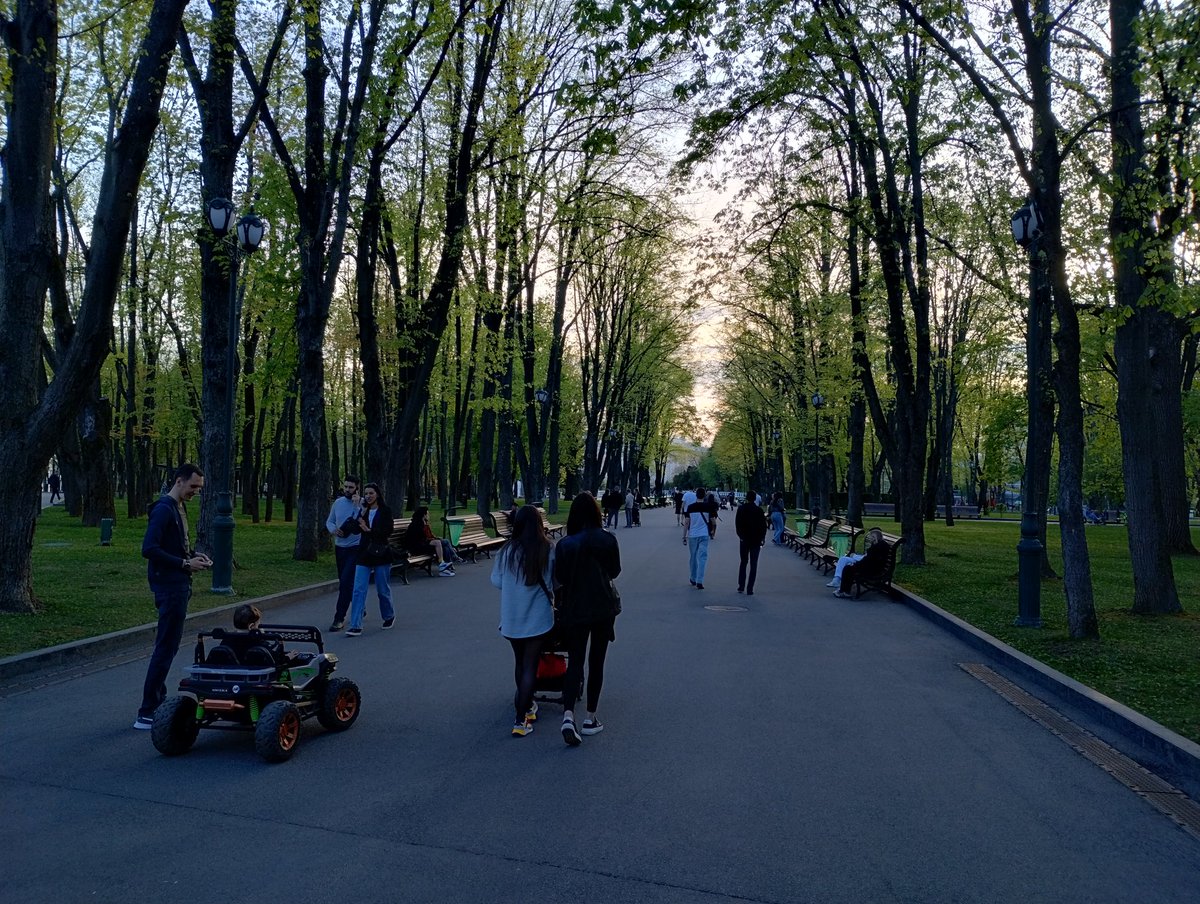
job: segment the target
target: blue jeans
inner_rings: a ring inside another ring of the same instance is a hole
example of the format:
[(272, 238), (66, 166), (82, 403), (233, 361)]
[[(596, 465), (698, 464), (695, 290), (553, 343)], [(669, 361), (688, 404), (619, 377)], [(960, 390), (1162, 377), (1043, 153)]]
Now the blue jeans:
[(689, 560), (690, 580), (697, 584), (703, 583), (708, 555), (709, 536), (688, 536)]
[(369, 579), (373, 572), (380, 608), (381, 617), (385, 620), (395, 617), (391, 598), (389, 581), (391, 565), (368, 566), (360, 564), (356, 565), (349, 628), (361, 628), (364, 616)]
[(138, 717), (152, 718), (155, 710), (166, 698), (166, 682), (175, 656), (179, 648), (191, 593), (191, 585), (189, 583), (165, 590), (155, 590), (155, 603), (158, 613), (158, 622), (154, 648), (147, 671), (143, 693), (143, 699), (138, 711)]
[(339, 583), (339, 593), (336, 605), (334, 621), (344, 621), (346, 617), (352, 601), (356, 567), (360, 549), (359, 545), (345, 547), (341, 546), (335, 546), (335, 560)]
[(783, 532), (785, 528), (785, 517), (783, 513), (778, 511), (771, 512), (771, 519), (774, 536), (772, 541), (776, 544), (782, 543)]
[(626, 527), (630, 529), (633, 525), (633, 508), (625, 508), (626, 522)]

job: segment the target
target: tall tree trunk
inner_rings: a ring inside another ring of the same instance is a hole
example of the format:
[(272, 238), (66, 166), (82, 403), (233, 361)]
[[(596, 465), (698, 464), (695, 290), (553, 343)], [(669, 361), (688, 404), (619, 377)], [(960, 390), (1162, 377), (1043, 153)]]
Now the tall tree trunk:
[(1154, 446), (1158, 441), (1152, 404), (1155, 385), (1166, 381), (1155, 373), (1165, 365), (1156, 343), (1160, 319), (1148, 296), (1147, 247), (1151, 238), (1144, 196), (1148, 183), (1140, 100), (1136, 22), (1142, 10), (1142, 0), (1110, 0), (1112, 52), (1110, 69), (1113, 107), (1110, 117), (1112, 137), (1114, 190), (1110, 224), (1117, 310), (1130, 310), (1130, 315), (1117, 327), (1114, 346), (1118, 381), (1118, 421), (1121, 429), (1128, 526), (1128, 539), (1134, 583), (1133, 611), (1141, 613), (1172, 613), (1181, 611), (1164, 526), (1162, 481)]

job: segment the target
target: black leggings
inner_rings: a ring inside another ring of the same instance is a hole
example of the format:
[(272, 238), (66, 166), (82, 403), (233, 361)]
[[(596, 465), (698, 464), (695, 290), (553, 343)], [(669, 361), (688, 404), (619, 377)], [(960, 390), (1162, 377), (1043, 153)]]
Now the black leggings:
[(583, 677), (583, 667), (585, 651), (587, 655), (587, 712), (596, 712), (603, 682), (605, 658), (608, 644), (613, 637), (615, 617), (603, 621), (574, 626), (566, 629), (566, 643), (568, 654), (568, 668), (564, 678), (562, 700), (563, 710), (574, 710)]
[(527, 638), (508, 638), (514, 652), (516, 693), (514, 697), (515, 721), (522, 722), (532, 705), (536, 682), (536, 676), (539, 657), (544, 645), (545, 635)]

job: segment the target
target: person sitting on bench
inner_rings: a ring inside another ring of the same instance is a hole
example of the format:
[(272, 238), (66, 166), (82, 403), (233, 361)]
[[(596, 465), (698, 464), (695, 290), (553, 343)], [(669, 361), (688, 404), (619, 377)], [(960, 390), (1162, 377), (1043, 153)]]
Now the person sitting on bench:
[(888, 552), (887, 544), (883, 540), (883, 532), (878, 528), (872, 528), (868, 534), (868, 544), (865, 554), (853, 561), (846, 561), (849, 557), (842, 557), (837, 566), (841, 571), (840, 585), (834, 595), (839, 598), (848, 598), (850, 589), (860, 575), (870, 576), (881, 572), (886, 564)]

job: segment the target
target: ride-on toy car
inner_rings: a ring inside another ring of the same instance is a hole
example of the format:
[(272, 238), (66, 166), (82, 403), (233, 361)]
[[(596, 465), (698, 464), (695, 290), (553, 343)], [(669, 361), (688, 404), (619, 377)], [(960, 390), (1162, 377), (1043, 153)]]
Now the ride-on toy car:
[[(155, 748), (167, 756), (183, 754), (192, 748), (201, 728), (254, 731), (256, 751), (267, 761), (278, 762), (290, 758), (300, 737), (302, 721), (314, 716), (329, 731), (342, 731), (354, 724), (360, 712), (361, 698), (357, 684), (345, 677), (332, 677), (338, 663), (337, 655), (325, 652), (320, 630), (313, 626), (267, 625), (248, 631), (233, 631), (220, 628), (198, 633), (194, 661), (179, 685), (180, 694), (166, 699), (155, 712), (151, 735)], [(315, 651), (285, 651), (284, 642), (314, 645)], [(206, 655), (204, 638), (215, 641)]]

